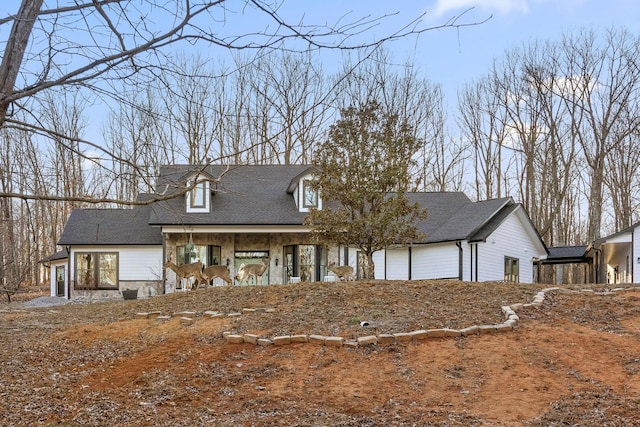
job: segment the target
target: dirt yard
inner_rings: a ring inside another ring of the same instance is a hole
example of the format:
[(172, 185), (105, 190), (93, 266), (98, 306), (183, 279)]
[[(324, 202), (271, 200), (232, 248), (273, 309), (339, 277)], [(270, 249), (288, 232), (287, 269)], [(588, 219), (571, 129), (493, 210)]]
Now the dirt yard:
[[(500, 306), (531, 302), (542, 286), (495, 283), (472, 284), (457, 282), (379, 282), (367, 283), (332, 283), (258, 287), (222, 287), (139, 300), (26, 309), (21, 302), (0, 304), (0, 425), (17, 426), (390, 426), (640, 426), (640, 293), (636, 290), (608, 294), (561, 291), (548, 292), (542, 306), (517, 309), (520, 319), (513, 331), (454, 338), (433, 338), (417, 343), (335, 348), (310, 343), (282, 345), (227, 344), (222, 335), (224, 331), (270, 337), (286, 334), (316, 334), (355, 338), (360, 336), (435, 328), (461, 329), (473, 325), (501, 323), (504, 319)], [(167, 315), (194, 310), (192, 325), (182, 324), (179, 315), (167, 320), (137, 318), (136, 313), (157, 311)], [(247, 312), (232, 318), (228, 314), (242, 312), (243, 308), (274, 308), (273, 312)], [(208, 318), (202, 314), (209, 309), (226, 314), (219, 318)]]

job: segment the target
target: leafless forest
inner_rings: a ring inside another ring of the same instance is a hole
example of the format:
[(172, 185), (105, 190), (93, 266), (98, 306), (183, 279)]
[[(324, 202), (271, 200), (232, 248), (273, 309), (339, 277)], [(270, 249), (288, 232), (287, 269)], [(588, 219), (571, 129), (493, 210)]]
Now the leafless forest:
[[(151, 0), (142, 2), (105, 0), (64, 8), (41, 1), (26, 1), (16, 15), (0, 18), (3, 58), (0, 68), (0, 203), (0, 275), (5, 283), (40, 283), (44, 272), (36, 262), (56, 250), (56, 244), (71, 208), (128, 206), (140, 192), (152, 192), (158, 165), (178, 163), (281, 164), (312, 163), (314, 149), (322, 143), (343, 108), (376, 100), (388, 115), (398, 115), (399, 122), (409, 124), (421, 142), (411, 188), (421, 191), (462, 191), (476, 199), (510, 196), (524, 205), (547, 245), (582, 244), (638, 221), (640, 148), (640, 36), (619, 27), (600, 33), (583, 30), (567, 34), (560, 40), (535, 40), (506, 52), (478, 81), (466, 82), (457, 95), (457, 105), (448, 105), (441, 87), (415, 64), (393, 56), (383, 42), (431, 30), (412, 25), (374, 43), (350, 45), (348, 35), (366, 30), (372, 23), (365, 18), (337, 28), (287, 24), (267, 1), (176, 2), (175, 10)], [(280, 24), (275, 33), (221, 35), (202, 24), (218, 22), (227, 9), (243, 8)], [(444, 26), (477, 25), (460, 17)], [(168, 29), (152, 17), (173, 18)], [(196, 55), (183, 48), (191, 45), (203, 46)], [(323, 57), (327, 52), (334, 58), (329, 67)]]

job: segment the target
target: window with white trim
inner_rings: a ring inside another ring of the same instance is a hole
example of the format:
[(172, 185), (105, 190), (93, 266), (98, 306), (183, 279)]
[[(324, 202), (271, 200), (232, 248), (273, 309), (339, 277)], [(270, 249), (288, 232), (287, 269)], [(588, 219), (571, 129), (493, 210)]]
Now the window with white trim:
[[(209, 186), (209, 181), (198, 181), (195, 185), (186, 195), (186, 210), (190, 213), (204, 213), (209, 212), (210, 197)], [(189, 182), (188, 185), (192, 185)]]
[(313, 188), (311, 181), (307, 180), (303, 180), (302, 192), (303, 200), (303, 205), (302, 203), (303, 208), (318, 208), (318, 193), (317, 189)]
[(504, 280), (508, 282), (512, 282), (519, 283), (519, 259), (505, 256), (504, 267)]

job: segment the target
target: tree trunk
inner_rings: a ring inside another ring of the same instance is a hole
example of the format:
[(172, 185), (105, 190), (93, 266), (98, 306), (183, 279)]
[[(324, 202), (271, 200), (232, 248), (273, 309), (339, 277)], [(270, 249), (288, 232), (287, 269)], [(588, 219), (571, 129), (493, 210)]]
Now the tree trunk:
[(0, 68), (0, 126), (4, 125), (7, 116), (8, 108), (11, 103), (10, 97), (13, 92), (16, 79), (21, 66), (31, 33), (42, 4), (44, 0), (23, 0), (20, 8), (15, 18), (13, 26), (6, 46), (4, 50), (4, 56)]

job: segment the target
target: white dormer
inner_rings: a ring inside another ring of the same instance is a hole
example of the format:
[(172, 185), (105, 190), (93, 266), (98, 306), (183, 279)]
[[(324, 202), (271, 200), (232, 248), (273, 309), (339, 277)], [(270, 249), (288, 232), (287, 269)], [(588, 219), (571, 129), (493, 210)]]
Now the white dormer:
[(312, 208), (322, 209), (322, 198), (318, 191), (313, 188), (310, 184), (315, 180), (314, 173), (318, 173), (314, 167), (308, 167), (305, 171), (294, 177), (291, 181), (287, 190), (287, 194), (292, 194), (299, 212), (310, 212)]
[(210, 185), (210, 181), (205, 179), (201, 176), (195, 175), (187, 181), (187, 187), (193, 185), (194, 180), (198, 180), (194, 187), (185, 194), (186, 210), (187, 213), (208, 213), (210, 210), (211, 196)]
[(308, 177), (301, 180), (301, 185), (299, 185), (299, 196), (301, 201), (302, 202), (298, 204), (301, 211), (307, 212), (314, 208), (321, 209), (321, 200), (318, 193), (318, 190), (314, 189), (311, 184), (312, 182), (312, 177)]

